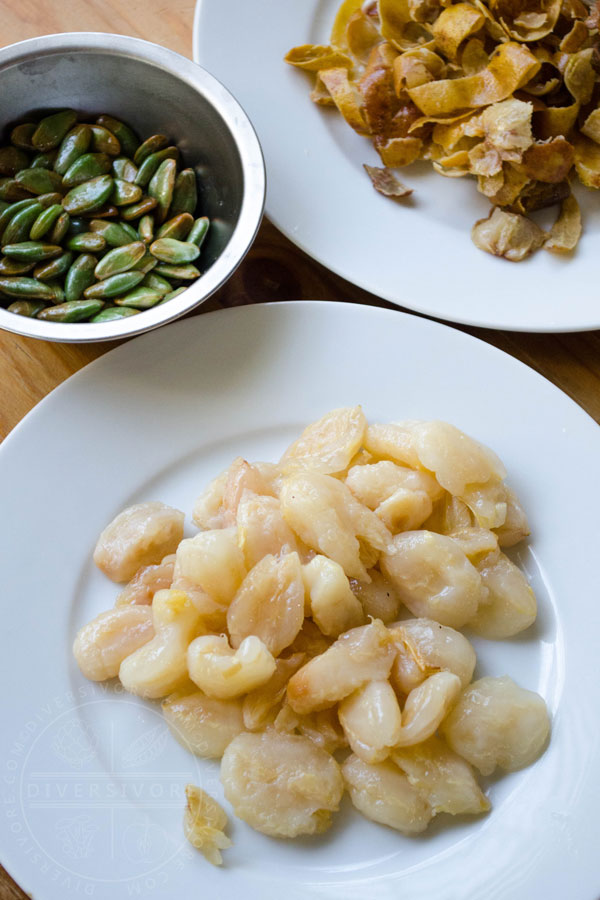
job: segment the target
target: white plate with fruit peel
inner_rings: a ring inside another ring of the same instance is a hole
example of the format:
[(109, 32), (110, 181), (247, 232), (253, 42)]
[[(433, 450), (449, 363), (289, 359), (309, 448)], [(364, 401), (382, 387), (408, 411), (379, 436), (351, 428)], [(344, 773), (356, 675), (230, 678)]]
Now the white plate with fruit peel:
[[(0, 448), (5, 586), (4, 658), (12, 689), (4, 696), (2, 861), (23, 888), (41, 899), (90, 895), (169, 897), (207, 887), (219, 896), (276, 897), (283, 889), (292, 897), (392, 896), (521, 900), (535, 895), (595, 900), (599, 888), (594, 837), (595, 789), (599, 774), (598, 683), (593, 670), (598, 488), (584, 474), (593, 471), (600, 446), (598, 426), (564, 394), (524, 365), (486, 344), (435, 323), (371, 307), (316, 302), (247, 307), (204, 315), (138, 338), (87, 367), (37, 406)], [(195, 759), (169, 735), (158, 704), (136, 699), (113, 686), (87, 682), (76, 667), (70, 650), (77, 628), (113, 604), (119, 589), (95, 568), (90, 558), (99, 533), (120, 510), (132, 503), (158, 499), (186, 512), (186, 535), (195, 533), (190, 516), (197, 494), (236, 456), (275, 461), (306, 424), (334, 408), (359, 403), (370, 421), (440, 418), (453, 423), (497, 452), (529, 516), (532, 535), (516, 550), (539, 599), (538, 620), (525, 634), (505, 641), (475, 640), (478, 657), (476, 676), (505, 674), (544, 697), (552, 717), (551, 741), (541, 758), (527, 769), (485, 781), (493, 809), (483, 817), (439, 817), (422, 837), (409, 838), (359, 817), (346, 798), (331, 830), (322, 836), (287, 842), (264, 837), (237, 819), (223, 797), (217, 762)], [(220, 871), (209, 865), (183, 838), (184, 785), (191, 781), (203, 787), (226, 807), (233, 844)]]
[[(490, 213), (490, 202), (478, 192), (474, 178), (446, 178), (436, 173), (429, 163), (417, 162), (394, 172), (413, 193), (409, 200), (397, 202), (376, 192), (362, 165), (381, 166), (381, 160), (368, 139), (355, 133), (336, 110), (315, 105), (309, 98), (315, 76), (287, 65), (282, 58), (291, 48), (305, 44), (327, 45), (340, 0), (259, 0), (251, 5), (232, 0), (197, 0), (194, 27), (194, 60), (210, 71), (232, 91), (251, 118), (261, 142), (268, 174), (266, 214), (287, 238), (320, 263), (357, 286), (395, 304), (436, 318), (487, 328), (539, 332), (585, 331), (600, 328), (600, 306), (594, 290), (597, 236), (600, 229), (600, 209), (596, 192), (577, 186), (575, 192), (582, 209), (583, 235), (575, 252), (561, 256), (544, 250), (517, 264), (481, 251), (471, 241), (471, 227)], [(544, 228), (549, 228), (555, 217), (555, 209), (534, 214)], [(222, 39), (235, 33), (240, 39)]]

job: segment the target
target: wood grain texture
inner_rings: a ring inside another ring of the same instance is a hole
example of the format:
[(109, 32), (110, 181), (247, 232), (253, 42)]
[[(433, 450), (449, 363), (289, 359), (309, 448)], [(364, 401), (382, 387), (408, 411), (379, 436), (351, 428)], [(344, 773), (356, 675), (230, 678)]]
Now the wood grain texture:
[[(185, 55), (191, 56), (193, 3), (186, 0), (71, 0), (63, 5), (50, 0), (4, 0), (2, 7), (3, 30), (0, 40), (6, 44), (44, 34), (67, 31), (76, 23), (79, 30), (102, 31), (129, 34), (158, 42)], [(265, 220), (254, 245), (243, 264), (227, 285), (202, 307), (202, 311), (253, 302), (315, 299), (356, 302), (391, 308), (395, 307), (350, 284), (307, 257)], [(4, 387), (0, 409), (0, 440), (4, 437), (35, 404), (71, 374), (111, 348), (113, 344), (76, 345), (47, 343), (0, 332), (0, 382)], [(596, 421), (600, 421), (600, 332), (560, 335), (521, 334), (454, 326), (499, 347), (537, 370), (576, 400)]]
[[(4, 45), (32, 37), (71, 30), (116, 32), (151, 40), (191, 57), (194, 3), (189, 0), (68, 0), (64, 4), (53, 0), (2, 0), (0, 44)], [(306, 256), (265, 220), (254, 245), (244, 262), (228, 283), (201, 308), (205, 311), (255, 302), (315, 299), (369, 304), (394, 309), (395, 307), (349, 284)], [(47, 343), (0, 332), (0, 382), (2, 386), (0, 409), (0, 440), (42, 399), (70, 375), (114, 346), (110, 343), (82, 345)], [(500, 348), (535, 369), (563, 390), (600, 423), (600, 332), (559, 335), (520, 334), (464, 327), (460, 329)], [(23, 900), (26, 896), (5, 872), (0, 872), (0, 899), (5, 900)]]
[[(290, 300), (321, 300), (360, 303), (392, 309), (396, 307), (350, 284), (309, 258), (265, 220), (254, 244), (245, 260), (227, 284), (203, 305), (202, 312), (257, 302), (276, 302)], [(0, 381), (4, 386), (0, 408), (0, 437), (4, 437), (30, 409), (68, 376), (116, 345), (111, 343), (73, 345), (44, 342), (0, 332)], [(600, 422), (600, 332), (548, 335), (505, 332), (459, 326), (453, 326), (498, 347), (535, 369), (563, 390), (584, 408), (596, 421)]]

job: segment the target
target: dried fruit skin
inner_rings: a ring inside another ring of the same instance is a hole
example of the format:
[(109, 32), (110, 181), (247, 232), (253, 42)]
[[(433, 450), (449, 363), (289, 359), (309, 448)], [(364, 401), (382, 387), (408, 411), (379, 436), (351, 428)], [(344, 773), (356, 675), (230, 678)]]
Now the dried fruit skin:
[(501, 45), (495, 52), (487, 68), (478, 74), (426, 84), (409, 90), (409, 96), (425, 115), (450, 115), (458, 111), (471, 107), (480, 107), (503, 100), (529, 80), (540, 69), (540, 63), (531, 52), (520, 44), (510, 42)]
[(472, 228), (472, 239), (476, 246), (493, 255), (502, 257), (513, 262), (518, 262), (528, 256), (536, 249), (542, 246), (546, 238), (545, 232), (535, 223), (523, 216), (513, 213), (506, 212), (496, 207), (487, 219), (479, 220)]
[(576, 198), (571, 194), (562, 201), (559, 215), (552, 227), (549, 236), (544, 245), (545, 249), (557, 253), (568, 253), (575, 249), (581, 235), (582, 227), (580, 210)]
[[(565, 198), (573, 166), (584, 185), (600, 187), (600, 156), (592, 146), (600, 140), (599, 110), (590, 108), (597, 100), (598, 23), (594, 12), (586, 21), (584, 5), (551, 0), (521, 4), (508, 0), (457, 2), (433, 0), (383, 0), (367, 5), (347, 0), (339, 8), (328, 45), (301, 45), (290, 50), (284, 60), (316, 75), (311, 100), (320, 106), (334, 106), (357, 133), (369, 138), (382, 159), (383, 167), (364, 166), (378, 192), (395, 199), (411, 195), (390, 170), (420, 160), (430, 161), (436, 172), (448, 177), (478, 176), (478, 187), (498, 209), (517, 218), (477, 222), (471, 236), (480, 249), (516, 263), (542, 247), (546, 235), (521, 215)], [(547, 249), (567, 253), (575, 247), (581, 233), (572, 216), (566, 238), (560, 232)], [(545, 183), (562, 187), (554, 192), (539, 190)]]
[(227, 815), (215, 800), (200, 788), (189, 783), (185, 788), (187, 804), (184, 816), (184, 833), (189, 842), (195, 847), (200, 850), (208, 861), (215, 865), (222, 865), (222, 860), (220, 850), (226, 849), (233, 845), (231, 841), (223, 832), (227, 824)]
[(373, 185), (374, 189), (385, 196), (397, 198), (405, 198), (410, 196), (414, 191), (408, 188), (386, 167), (375, 167), (364, 164), (364, 168), (370, 178)]

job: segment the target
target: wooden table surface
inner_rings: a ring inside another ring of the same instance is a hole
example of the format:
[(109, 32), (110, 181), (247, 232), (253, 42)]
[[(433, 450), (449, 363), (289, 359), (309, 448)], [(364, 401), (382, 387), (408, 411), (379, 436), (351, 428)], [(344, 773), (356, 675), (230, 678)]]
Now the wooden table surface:
[[(191, 58), (194, 3), (189, 0), (68, 0), (64, 3), (53, 0), (0, 0), (0, 44), (5, 45), (36, 36), (73, 30), (115, 32), (149, 39)], [(265, 220), (253, 248), (231, 280), (202, 307), (202, 312), (236, 305), (265, 301), (322, 299), (356, 302), (396, 308), (346, 282), (306, 256)], [(35, 404), (70, 375), (113, 347), (111, 343), (80, 345), (39, 342), (0, 331), (0, 382), (3, 386), (0, 407), (0, 440), (4, 437)], [(600, 331), (560, 335), (521, 334), (466, 327), (462, 329), (504, 350), (537, 370), (567, 393), (600, 423)], [(26, 897), (5, 872), (0, 871), (0, 899), (6, 900)]]

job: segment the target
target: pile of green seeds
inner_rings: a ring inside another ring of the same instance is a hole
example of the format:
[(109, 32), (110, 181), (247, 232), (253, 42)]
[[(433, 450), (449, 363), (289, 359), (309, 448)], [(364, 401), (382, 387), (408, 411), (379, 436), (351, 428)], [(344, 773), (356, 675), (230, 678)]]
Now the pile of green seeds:
[(156, 134), (141, 142), (129, 126), (106, 114), (97, 118), (95, 124), (78, 123), (77, 112), (67, 109), (33, 122), (17, 125), (10, 134), (10, 145), (0, 147), (0, 303), (15, 314), (56, 322), (105, 322), (130, 316), (174, 298), (201, 274), (195, 264), (210, 225), (208, 217), (196, 217), (197, 189), (194, 169), (179, 169), (179, 151), (164, 134)]

